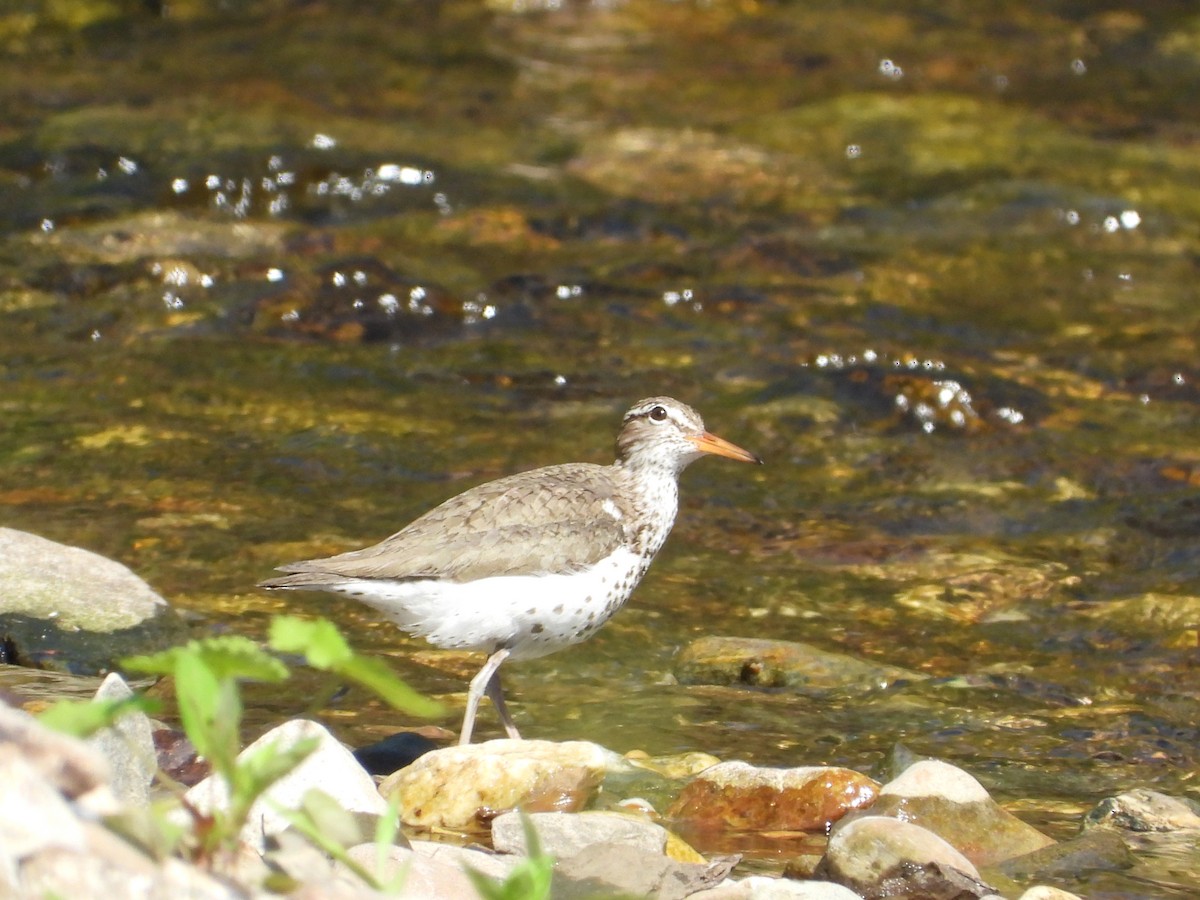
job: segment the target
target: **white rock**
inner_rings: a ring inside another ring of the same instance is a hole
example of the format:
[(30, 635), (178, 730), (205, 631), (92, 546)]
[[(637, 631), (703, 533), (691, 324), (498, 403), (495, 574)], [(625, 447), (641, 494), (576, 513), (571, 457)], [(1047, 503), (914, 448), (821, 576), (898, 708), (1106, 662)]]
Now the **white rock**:
[(987, 801), (991, 798), (985, 788), (971, 775), (962, 769), (938, 760), (922, 760), (911, 765), (895, 779), (883, 786), (880, 796), (889, 795), (903, 797), (940, 797), (955, 803), (970, 803)]
[[(261, 851), (266, 837), (288, 828), (288, 819), (274, 807), (292, 810), (299, 808), (306, 793), (314, 787), (331, 796), (347, 811), (384, 815), (388, 805), (380, 795), (373, 780), (346, 749), (325, 728), (310, 720), (292, 720), (268, 732), (242, 751), (239, 761), (269, 744), (276, 743), (281, 747), (289, 747), (306, 738), (318, 738), (319, 745), (296, 769), (270, 787), (254, 805), (241, 836), (245, 842)], [(186, 794), (186, 800), (201, 812), (227, 807), (229, 800), (227, 784), (215, 774), (194, 786)]]
[(848, 888), (832, 882), (820, 881), (799, 881), (783, 878), (772, 878), (764, 876), (751, 876), (737, 883), (749, 890), (748, 896), (754, 900), (862, 900), (861, 896)]
[(1080, 896), (1070, 892), (1054, 887), (1042, 885), (1038, 885), (1028, 889), (1020, 896), (1019, 900), (1083, 900)]

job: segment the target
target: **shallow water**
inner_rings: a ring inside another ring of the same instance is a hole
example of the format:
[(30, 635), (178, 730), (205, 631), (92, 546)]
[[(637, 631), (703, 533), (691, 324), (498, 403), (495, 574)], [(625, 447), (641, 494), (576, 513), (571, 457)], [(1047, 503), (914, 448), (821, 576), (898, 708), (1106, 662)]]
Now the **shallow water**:
[[(1026, 819), (1063, 838), (1098, 798), (1141, 785), (1194, 797), (1197, 765), (1200, 487), (1198, 120), (1200, 21), (1187, 3), (1103, 9), (1078, 4), (676, 3), (324, 3), (178, 1), (164, 18), (136, 4), (31, 2), (0, 16), (0, 506), (2, 521), (126, 561), (206, 630), (259, 634), (281, 609), (327, 615), (425, 691), (458, 699), (476, 660), (429, 653), (360, 609), (321, 595), (267, 596), (252, 587), (278, 563), (373, 543), (458, 489), (515, 470), (574, 458), (606, 462), (621, 411), (643, 394), (672, 393), (700, 408), (712, 430), (765, 456), (761, 470), (705, 459), (684, 474), (682, 513), (671, 541), (626, 609), (592, 642), (505, 673), (520, 726), (534, 737), (596, 739), (618, 750), (699, 751), (773, 764), (843, 763), (886, 779), (896, 746), (960, 763)], [(770, 690), (680, 687), (670, 677), (674, 652), (707, 633), (796, 639), (933, 676), (872, 694), (797, 696)], [(1182, 896), (1200, 861), (1190, 858), (1074, 886), (1103, 897)], [(354, 691), (324, 718), (356, 744), (406, 724)], [(305, 709), (315, 679), (301, 676), (292, 690), (251, 697), (256, 728)]]

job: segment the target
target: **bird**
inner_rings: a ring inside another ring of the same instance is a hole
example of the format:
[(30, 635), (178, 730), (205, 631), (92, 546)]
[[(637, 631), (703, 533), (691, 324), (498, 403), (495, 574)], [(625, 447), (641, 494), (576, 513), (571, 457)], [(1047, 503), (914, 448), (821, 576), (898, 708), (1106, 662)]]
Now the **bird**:
[(568, 463), (532, 469), (475, 486), (449, 499), (377, 544), (325, 558), (299, 561), (277, 567), (284, 574), (259, 583), (261, 588), (335, 592), (369, 605), (405, 632), (440, 648), (485, 651), (488, 658), (469, 685), (459, 745), (469, 745), (482, 696), (489, 696), (509, 738), (521, 739), (505, 703), (499, 668), (506, 660), (535, 659), (588, 639), (623, 606), (665, 542), (678, 512), (678, 478), (687, 465), (707, 454), (762, 465), (761, 457), (707, 431), (700, 415), (687, 404), (660, 395), (638, 401), (624, 415), (616, 442), (616, 459), (612, 464)]

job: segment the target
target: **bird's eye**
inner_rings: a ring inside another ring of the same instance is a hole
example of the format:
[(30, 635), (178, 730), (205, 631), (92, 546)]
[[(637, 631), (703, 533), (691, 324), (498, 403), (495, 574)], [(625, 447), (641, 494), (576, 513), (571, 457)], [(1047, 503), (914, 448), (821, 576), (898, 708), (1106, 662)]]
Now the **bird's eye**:
[(659, 405), (652, 408), (649, 412), (649, 418), (656, 423), (660, 423), (664, 421), (669, 417), (667, 411), (663, 406)]

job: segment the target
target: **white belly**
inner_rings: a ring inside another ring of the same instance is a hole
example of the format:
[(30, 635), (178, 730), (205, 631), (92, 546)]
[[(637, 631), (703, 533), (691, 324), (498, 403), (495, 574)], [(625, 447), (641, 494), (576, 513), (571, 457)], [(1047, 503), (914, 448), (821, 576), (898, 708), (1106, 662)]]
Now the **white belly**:
[(463, 583), (435, 580), (396, 582), (366, 579), (347, 579), (343, 584), (326, 586), (378, 609), (405, 632), (421, 637), (440, 648), (492, 650), (508, 646), (514, 659), (535, 658), (587, 639), (624, 604), (649, 564), (628, 550), (621, 549), (586, 571), (570, 575), (496, 576)]

